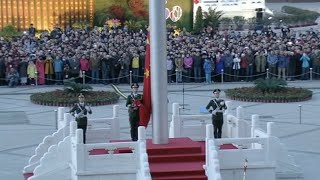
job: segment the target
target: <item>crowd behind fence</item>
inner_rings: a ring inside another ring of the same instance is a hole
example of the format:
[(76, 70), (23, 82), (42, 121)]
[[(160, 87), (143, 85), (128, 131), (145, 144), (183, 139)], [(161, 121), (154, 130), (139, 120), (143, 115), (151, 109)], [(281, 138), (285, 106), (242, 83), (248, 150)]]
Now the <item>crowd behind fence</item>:
[[(290, 29), (283, 32), (277, 33), (271, 29), (265, 29), (260, 32), (252, 31), (247, 32), (223, 31), (217, 31), (209, 27), (205, 28), (198, 34), (194, 34), (184, 31), (177, 32), (172, 26), (167, 28), (167, 47), (166, 68), (168, 76), (168, 83), (186, 83), (190, 82), (203, 83), (239, 81), (252, 81), (260, 77), (276, 77), (291, 80), (301, 79), (303, 80), (320, 78), (320, 32), (316, 29), (300, 32)], [(92, 30), (70, 28), (63, 30), (56, 28), (51, 32), (44, 32), (38, 37), (28, 34), (8, 40), (0, 36), (0, 85), (8, 85), (13, 88), (19, 85), (47, 85), (56, 84), (61, 85), (66, 79), (74, 78), (76, 82), (98, 84), (96, 83), (111, 84), (130, 83), (143, 81), (145, 61), (147, 55), (146, 49), (147, 29), (136, 32), (123, 28), (112, 29), (105, 27), (100, 30), (95, 26)]]
[[(295, 75), (291, 76), (287, 75), (284, 77), (273, 73), (268, 69), (264, 72), (259, 73), (251, 75), (241, 75), (231, 74), (225, 73), (223, 69), (222, 69), (220, 74), (210, 74), (211, 80), (209, 83), (206, 79), (206, 77), (202, 76), (198, 78), (193, 76), (188, 76), (184, 74), (181, 75), (181, 80), (179, 80), (178, 72), (173, 73), (168, 75), (168, 84), (191, 83), (199, 83), (209, 84), (214, 83), (237, 82), (244, 82), (242, 81), (250, 82), (255, 80), (259, 78), (281, 78), (288, 81), (301, 80), (316, 80), (320, 79), (320, 73), (314, 72), (313, 68), (309, 68), (309, 70), (303, 74)], [(134, 75), (131, 70), (128, 75), (120, 76), (116, 78), (100, 79), (102, 78), (94, 78), (83, 71), (81, 76), (75, 78), (71, 78), (59, 80), (52, 78), (43, 78), (48, 86), (54, 84), (63, 85), (65, 81), (71, 80), (78, 83), (87, 84), (131, 84), (134, 82), (143, 82), (143, 76), (139, 75)], [(10, 80), (4, 78), (0, 78), (0, 81), (6, 81), (10, 87), (16, 87), (17, 85), (21, 85), (19, 79), (15, 80), (15, 86), (11, 86)], [(39, 78), (37, 75), (33, 85), (38, 86)], [(1, 84), (5, 86), (5, 83)]]

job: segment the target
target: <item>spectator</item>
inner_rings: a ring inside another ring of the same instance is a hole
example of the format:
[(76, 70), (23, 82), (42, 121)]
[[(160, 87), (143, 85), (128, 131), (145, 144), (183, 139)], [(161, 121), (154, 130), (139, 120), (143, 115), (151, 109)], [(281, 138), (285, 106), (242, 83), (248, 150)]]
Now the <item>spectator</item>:
[(302, 75), (302, 80), (307, 80), (308, 78), (308, 73), (307, 75), (310, 65), (310, 60), (309, 56), (305, 53), (303, 53), (302, 58), (301, 56), (300, 61), (302, 61), (302, 73), (303, 77)]
[(31, 85), (35, 85), (36, 72), (37, 70), (36, 71), (36, 66), (33, 61), (29, 61), (28, 63), (27, 72), (30, 84)]
[(12, 88), (12, 87), (16, 87), (18, 84), (19, 79), (19, 75), (17, 71), (16, 72), (15, 68), (11, 67), (10, 70), (7, 75), (8, 82), (8, 86)]

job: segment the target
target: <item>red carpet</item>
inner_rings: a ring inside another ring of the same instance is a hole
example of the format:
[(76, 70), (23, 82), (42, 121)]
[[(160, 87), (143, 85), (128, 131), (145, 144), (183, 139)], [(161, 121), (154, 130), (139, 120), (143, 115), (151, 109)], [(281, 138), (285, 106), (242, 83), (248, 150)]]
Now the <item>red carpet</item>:
[(25, 180), (29, 180), (27, 179), (29, 178), (34, 175), (32, 174), (34, 173), (24, 173), (23, 175)]
[[(162, 145), (158, 145), (152, 144), (152, 140), (147, 140), (147, 151), (149, 158), (150, 169), (151, 175), (153, 180), (206, 180), (205, 172), (203, 166), (205, 163), (205, 141), (199, 142), (193, 141), (189, 138), (175, 138), (173, 139), (169, 139), (169, 144)], [(89, 152), (90, 155), (108, 154), (105, 149), (94, 149)], [(231, 144), (225, 144), (220, 146), (220, 149), (227, 150), (233, 149), (237, 149), (237, 147)], [(129, 148), (120, 148), (116, 149), (114, 153), (133, 153)], [(26, 180), (34, 174), (32, 173), (24, 173), (24, 179)], [(115, 140), (111, 142), (128, 142), (128, 140)]]
[(162, 145), (158, 145), (152, 144), (152, 140), (147, 140), (147, 151), (149, 158), (150, 169), (151, 175), (153, 180), (206, 180), (205, 172), (203, 166), (205, 163), (205, 152), (201, 145), (201, 143), (193, 141), (188, 138), (177, 138), (173, 139), (169, 139), (169, 144)]

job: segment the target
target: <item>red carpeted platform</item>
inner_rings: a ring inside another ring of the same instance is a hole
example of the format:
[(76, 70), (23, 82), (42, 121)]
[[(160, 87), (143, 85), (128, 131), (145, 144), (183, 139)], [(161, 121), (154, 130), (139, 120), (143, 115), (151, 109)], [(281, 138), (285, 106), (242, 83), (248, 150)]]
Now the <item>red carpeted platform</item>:
[[(194, 141), (189, 138), (173, 138), (169, 140), (169, 144), (159, 145), (153, 144), (151, 140), (147, 140), (147, 151), (149, 159), (150, 169), (151, 175), (153, 180), (206, 180), (205, 172), (203, 166), (205, 163), (205, 142), (200, 142)], [(88, 152), (92, 155), (107, 154), (107, 151), (104, 149), (95, 149)], [(237, 147), (231, 144), (225, 144), (220, 146), (220, 149), (224, 150), (237, 149)], [(132, 153), (132, 151), (128, 148), (119, 148), (113, 153)], [(26, 180), (34, 174), (32, 173), (27, 173), (23, 175), (25, 180)], [(128, 140), (114, 140), (113, 142), (128, 142)]]
[(193, 141), (189, 138), (175, 138), (173, 139), (169, 139), (169, 144), (159, 145), (152, 144), (152, 140), (147, 140), (147, 151), (149, 158), (150, 169), (151, 175), (153, 180), (206, 180), (205, 172), (203, 166), (205, 163), (205, 152), (200, 142)]

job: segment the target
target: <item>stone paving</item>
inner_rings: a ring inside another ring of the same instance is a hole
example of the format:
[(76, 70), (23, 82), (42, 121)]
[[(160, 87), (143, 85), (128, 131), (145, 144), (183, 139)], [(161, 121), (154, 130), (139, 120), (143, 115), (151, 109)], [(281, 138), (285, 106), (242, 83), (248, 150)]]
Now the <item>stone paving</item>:
[[(34, 87), (29, 86), (14, 88), (0, 87), (0, 135), (1, 139), (0, 144), (0, 180), (18, 180), (23, 179), (22, 174), (22, 170), (38, 145), (46, 135), (52, 134), (55, 130), (55, 115), (54, 111), (57, 107), (49, 107), (32, 104), (29, 100), (30, 95), (35, 92), (43, 92), (61, 88), (61, 86), (42, 86)], [(320, 132), (320, 121), (318, 117), (320, 102), (320, 81), (295, 81), (289, 83), (289, 86), (304, 87), (313, 90), (314, 94), (312, 100), (298, 103), (254, 103), (235, 101), (232, 102), (232, 113), (235, 113), (235, 108), (240, 105), (244, 107), (246, 114), (245, 118), (249, 121), (252, 114), (257, 114), (261, 115), (261, 127), (266, 129), (266, 122), (269, 121), (275, 122), (274, 132), (288, 148), (291, 155), (293, 155), (297, 163), (303, 170), (305, 180), (314, 180), (318, 175), (316, 171), (320, 161), (320, 146), (319, 142)], [(206, 105), (211, 97), (213, 88), (225, 89), (246, 86), (252, 86), (252, 83), (217, 83), (212, 85), (196, 84), (170, 84), (168, 87), (168, 97), (171, 105), (172, 102), (184, 103), (182, 113), (189, 114), (199, 114), (199, 107)], [(120, 117), (121, 139), (129, 139), (129, 127), (127, 111), (125, 106), (125, 102), (122, 98), (118, 104), (120, 107)], [(93, 107), (93, 114), (91, 118), (111, 117), (112, 111), (112, 105), (107, 106)], [(111, 86), (95, 85), (93, 90), (112, 90)], [(120, 89), (126, 93), (129, 93), (130, 87), (127, 85), (119, 85)], [(21, 117), (22, 121), (15, 120), (14, 122), (8, 124), (8, 120), (13, 117)], [(147, 131), (148, 138), (153, 137), (150, 128)], [(12, 117), (7, 115), (1, 116), (4, 112), (11, 113)], [(169, 106), (169, 122), (172, 110)], [(302, 105), (300, 119), (299, 105)]]

